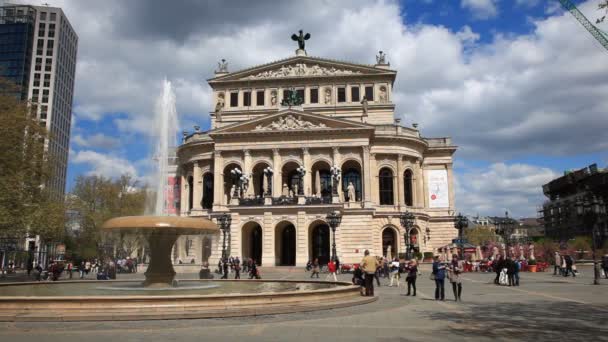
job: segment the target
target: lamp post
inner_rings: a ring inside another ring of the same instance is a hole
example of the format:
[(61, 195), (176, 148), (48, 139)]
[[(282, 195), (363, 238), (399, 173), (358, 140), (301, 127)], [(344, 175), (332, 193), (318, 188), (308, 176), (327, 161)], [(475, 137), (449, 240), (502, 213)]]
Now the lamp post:
[(505, 255), (509, 256), (508, 255), (510, 235), (511, 236), (514, 225), (513, 219), (509, 218), (507, 210), (505, 213), (505, 218), (499, 219), (498, 223), (497, 232), (502, 238), (505, 245)]
[(220, 228), (223, 234), (222, 256), (222, 262), (226, 262), (227, 256), (226, 235), (229, 234), (229, 231), (231, 224), (232, 219), (230, 214), (229, 213), (225, 213), (223, 214), (217, 218), (217, 220), (220, 226)]
[(303, 179), (306, 174), (306, 170), (303, 166), (299, 166), (296, 170), (299, 176), (298, 187), (297, 195), (303, 195), (304, 191), (303, 190)]
[(410, 231), (412, 229), (414, 222), (415, 217), (414, 214), (413, 214), (408, 211), (404, 211), (400, 216), (400, 222), (402, 226), (404, 229), (404, 237), (406, 249), (406, 259), (408, 260), (411, 258), (410, 253), (411, 248)]
[(602, 200), (593, 196), (590, 201), (587, 197), (583, 202), (579, 197), (576, 202), (576, 211), (579, 216), (583, 216), (585, 225), (592, 227), (591, 234), (592, 232), (592, 253), (594, 273), (594, 285), (599, 285), (599, 271), (596, 256), (596, 245), (597, 241), (596, 239), (599, 234), (599, 230), (597, 228), (598, 219), (605, 214), (605, 206)]
[(337, 260), (336, 244), (335, 239), (335, 234), (336, 228), (340, 225), (342, 217), (342, 214), (338, 211), (333, 211), (329, 213), (328, 212), (326, 219), (333, 232), (333, 233), (332, 256), (331, 257), (332, 261), (336, 262)]
[(468, 227), (468, 219), (460, 213), (455, 217), (454, 225), (457, 230), (458, 228), (458, 243), (460, 251), (459, 255), (460, 259), (460, 260), (464, 260), (464, 256), (463, 235), (463, 229)]

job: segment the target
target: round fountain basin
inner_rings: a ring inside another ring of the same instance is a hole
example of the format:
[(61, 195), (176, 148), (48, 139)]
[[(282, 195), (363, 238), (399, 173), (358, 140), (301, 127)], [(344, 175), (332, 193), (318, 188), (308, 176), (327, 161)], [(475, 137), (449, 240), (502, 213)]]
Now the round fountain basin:
[(144, 288), (139, 281), (86, 281), (0, 284), (0, 321), (74, 321), (97, 320), (135, 320), (227, 317), (286, 313), (336, 308), (367, 303), (376, 299), (373, 297), (361, 297), (359, 287), (348, 283), (311, 281), (253, 280), (181, 280), (176, 288)]

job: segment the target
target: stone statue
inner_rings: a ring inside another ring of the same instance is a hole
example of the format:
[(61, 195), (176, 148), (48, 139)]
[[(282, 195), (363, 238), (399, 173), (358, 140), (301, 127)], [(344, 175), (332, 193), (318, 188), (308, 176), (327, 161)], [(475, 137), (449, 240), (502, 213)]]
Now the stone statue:
[(379, 53), (380, 54), (376, 55), (376, 60), (378, 65), (385, 65), (387, 64), (386, 59), (386, 54), (383, 53), (383, 51), (379, 51)]
[(325, 91), (324, 103), (327, 104), (331, 104), (332, 102), (332, 97), (331, 90), (330, 88), (326, 88)]
[(218, 68), (216, 72), (221, 73), (227, 73), (228, 71), (228, 64), (226, 60), (224, 59), (223, 59), (219, 62), (218, 63)]
[(273, 107), (277, 105), (277, 93), (276, 91), (272, 91), (271, 94), (271, 106), (273, 106)]
[(388, 244), (386, 253), (386, 257), (390, 262), (392, 259), (392, 247), (393, 246), (389, 245)]
[(362, 104), (363, 114), (364, 117), (367, 117), (368, 115), (368, 101), (366, 97), (367, 96), (363, 96), (363, 97), (360, 103)]
[(492, 253), (491, 260), (495, 260), (497, 259), (499, 254), (499, 250), (497, 246), (494, 246), (492, 250)]
[(230, 192), (230, 197), (231, 199), (236, 198), (238, 198), (238, 193), (236, 187), (236, 185), (232, 185)]
[(297, 195), (298, 193), (298, 184), (294, 184), (293, 187), (293, 193)]
[[(349, 182), (348, 187), (347, 185), (348, 201), (351, 202), (355, 202), (356, 200), (356, 191), (354, 186), (352, 182)], [(390, 249), (390, 246), (389, 247)]]
[(293, 190), (289, 189), (289, 198), (293, 198), (294, 197), (294, 193)]
[(287, 197), (289, 196), (289, 189), (286, 183), (284, 183), (282, 189), (282, 196)]
[(310, 39), (311, 36), (310, 33), (303, 34), (303, 30), (299, 30), (299, 36), (295, 34), (294, 34), (291, 36), (292, 40), (297, 41), (298, 43), (299, 49), (304, 50), (305, 48), (305, 41), (309, 39)]
[(217, 122), (222, 120), (222, 113), (225, 106), (225, 100), (224, 95), (225, 94), (222, 93), (218, 94), (218, 99), (215, 108), (215, 114)]
[(534, 249), (535, 248), (533, 243), (530, 243), (528, 247), (529, 249), (529, 259), (531, 260), (535, 260)]

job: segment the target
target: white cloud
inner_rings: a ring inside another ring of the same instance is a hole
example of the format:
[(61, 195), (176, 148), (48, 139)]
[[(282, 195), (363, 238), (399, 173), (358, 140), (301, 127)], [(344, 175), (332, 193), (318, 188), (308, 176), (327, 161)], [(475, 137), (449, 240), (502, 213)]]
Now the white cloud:
[(481, 20), (485, 20), (496, 17), (498, 14), (498, 0), (461, 0), (461, 7), (470, 10), (474, 18)]
[(72, 139), (75, 144), (82, 147), (96, 148), (105, 149), (110, 149), (117, 148), (120, 144), (120, 139), (112, 137), (99, 133), (91, 135), (83, 137), (83, 136), (79, 134), (75, 135)]
[(85, 164), (91, 168), (87, 175), (97, 175), (107, 177), (118, 177), (124, 174), (128, 174), (134, 177), (137, 177), (137, 170), (131, 163), (129, 160), (122, 158), (89, 150), (75, 151), (71, 157), (71, 162), (75, 164)]
[(470, 214), (480, 213), (484, 215), (501, 215), (505, 211), (509, 211), (514, 217), (536, 217), (535, 208), (543, 203), (545, 198), (542, 192), (542, 186), (560, 175), (550, 169), (521, 163), (512, 164), (494, 163), (485, 168), (469, 169), (457, 175), (456, 180), (456, 186), (457, 208), (463, 212)]

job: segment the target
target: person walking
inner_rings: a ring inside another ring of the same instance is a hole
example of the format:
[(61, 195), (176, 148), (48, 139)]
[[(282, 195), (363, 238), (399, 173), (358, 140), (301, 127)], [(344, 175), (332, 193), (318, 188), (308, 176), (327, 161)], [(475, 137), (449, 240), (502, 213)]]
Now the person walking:
[[(234, 268), (235, 274), (235, 278), (233, 279), (240, 279), (241, 267), (240, 262), (236, 262), (235, 260)], [(235, 259), (238, 260), (238, 259), (239, 258)]]
[(390, 282), (389, 287), (393, 287), (393, 283), (396, 279), (397, 287), (400, 287), (399, 270), (399, 262), (398, 258), (394, 258), (390, 265)]
[(330, 260), (327, 266), (328, 266), (328, 270), (329, 274), (327, 276), (325, 280), (329, 279), (332, 275), (335, 282), (337, 282), (336, 269), (336, 263), (332, 260)]
[(225, 258), (222, 263), (222, 267), (223, 273), (222, 277), (219, 279), (228, 279), (228, 262)]
[(373, 281), (376, 276), (376, 273), (379, 266), (380, 265), (378, 259), (375, 257), (371, 256), (369, 250), (365, 250), (364, 257), (361, 262), (360, 266), (365, 274), (365, 296), (374, 296), (374, 290)]
[(608, 254), (605, 254), (602, 258), (601, 267), (604, 272), (604, 275), (607, 280), (608, 278)]
[(508, 257), (505, 263), (507, 270), (508, 286), (514, 286), (515, 283), (514, 278), (515, 268), (516, 266), (514, 261), (509, 257)]
[(406, 268), (407, 272), (406, 280), (408, 288), (407, 296), (410, 296), (411, 290), (412, 288), (413, 290), (413, 295), (411, 296), (416, 296), (416, 282), (418, 270), (417, 265), (417, 261), (415, 260), (411, 260)]
[(462, 283), (460, 275), (463, 269), (463, 265), (462, 261), (458, 260), (458, 256), (454, 255), (450, 264), (449, 269), (449, 280), (451, 283), (455, 300), (456, 301), (461, 301), (462, 287)]
[(498, 256), (493, 262), (494, 271), (496, 274), (496, 276), (494, 282), (496, 285), (500, 285), (500, 275), (504, 266), (504, 262), (502, 256)]
[(435, 260), (432, 265), (432, 277), (434, 278), (436, 287), (435, 290), (435, 300), (441, 299), (443, 302), (445, 299), (445, 291), (444, 286), (445, 274), (446, 266), (440, 261), (439, 256), (435, 256)]
[(80, 279), (83, 279), (85, 274), (85, 262), (83, 261), (82, 260), (79, 267)]
[(378, 288), (379, 287), (381, 286), (379, 278), (380, 277), (380, 273), (382, 270), (382, 262), (381, 258), (377, 257), (376, 256), (377, 265), (378, 265), (374, 274), (374, 277), (377, 283)]
[(561, 275), (562, 273), (561, 267), (562, 263), (562, 258), (560, 254), (556, 251), (554, 255), (554, 275)]
[(312, 268), (312, 272), (310, 278), (313, 278), (315, 274), (318, 280), (319, 277), (320, 269), (320, 267), (319, 263), (318, 258), (316, 258), (313, 261)]
[(513, 277), (514, 275), (514, 286), (519, 286), (519, 282), (520, 278), (519, 279), (519, 274), (521, 267), (521, 260), (517, 260), (513, 263), (515, 263), (514, 272)]
[(73, 277), (73, 265), (72, 261), (69, 261), (67, 267), (67, 271), (70, 281)]
[(572, 257), (568, 254), (567, 253), (564, 257), (566, 265), (566, 268), (564, 272), (564, 277), (567, 277), (571, 272), (573, 277), (576, 277), (576, 275), (573, 270), (574, 261)]

